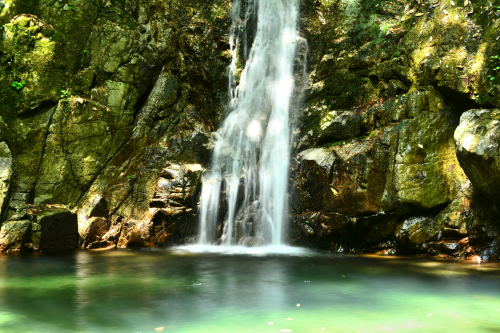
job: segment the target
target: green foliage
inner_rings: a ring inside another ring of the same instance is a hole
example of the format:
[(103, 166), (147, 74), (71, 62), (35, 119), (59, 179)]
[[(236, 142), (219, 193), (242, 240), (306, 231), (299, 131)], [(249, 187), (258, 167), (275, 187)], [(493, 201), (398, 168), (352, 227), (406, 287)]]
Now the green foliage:
[(67, 99), (70, 95), (70, 93), (69, 89), (67, 90), (62, 90), (60, 91), (61, 93), (60, 97), (63, 99)]
[[(493, 71), (499, 71), (500, 69), (500, 59), (499, 55), (495, 55), (490, 57), (490, 60), (494, 68), (493, 67)], [(490, 84), (497, 83), (500, 81), (500, 77), (491, 75), (488, 75), (488, 78), (490, 82)]]
[(12, 87), (18, 90), (22, 89), (24, 86), (26, 82), (24, 81), (15, 81), (12, 83)]
[(486, 94), (482, 94), (480, 93), (475, 96), (474, 97), (474, 98), (479, 105), (483, 105), (489, 103), (489, 102), (491, 98)]

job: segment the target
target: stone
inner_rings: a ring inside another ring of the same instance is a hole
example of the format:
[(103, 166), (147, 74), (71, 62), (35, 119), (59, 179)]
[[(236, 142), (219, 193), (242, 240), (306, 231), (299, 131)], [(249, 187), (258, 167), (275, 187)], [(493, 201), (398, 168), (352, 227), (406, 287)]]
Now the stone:
[(440, 230), (431, 218), (426, 216), (414, 216), (416, 217), (411, 217), (403, 221), (398, 227), (395, 234), (396, 238), (400, 244), (401, 249), (410, 248), (415, 245), (421, 244), (433, 240), (438, 240), (441, 238), (439, 236)]
[(109, 242), (109, 236), (107, 240), (102, 240), (109, 230), (111, 221), (103, 217), (91, 217), (87, 223), (87, 227), (81, 236), (82, 240), (82, 247), (89, 249), (95, 248), (106, 247), (113, 245), (113, 242)]
[(66, 209), (48, 209), (48, 210), (37, 212), (32, 215), (31, 216), (33, 222), (32, 241), (34, 250), (49, 251), (62, 251), (74, 249), (78, 246), (78, 226), (77, 215)]
[(451, 112), (442, 112), (421, 111), (415, 119), (403, 123), (400, 130), (398, 146), (398, 151), (395, 157), (394, 179), (395, 199), (399, 205), (399, 209), (403, 212), (415, 206), (425, 210), (450, 202), (465, 183), (467, 179), (457, 159), (453, 137), (455, 128), (458, 124), (458, 118)]
[(486, 200), (496, 203), (500, 203), (500, 159), (499, 155), (500, 149), (500, 109), (486, 110), (481, 110), (471, 110), (464, 113), (460, 119), (460, 124), (456, 129), (454, 137), (456, 146), (456, 153), (461, 166), (475, 189), (483, 195)]
[(0, 252), (16, 252), (27, 249), (30, 244), (31, 223), (28, 219), (24, 221), (7, 222), (3, 224), (0, 231)]
[(241, 245), (249, 247), (257, 247), (264, 246), (266, 243), (265, 239), (262, 237), (245, 237), (247, 238), (243, 238), (238, 242), (239, 244), (237, 245)]

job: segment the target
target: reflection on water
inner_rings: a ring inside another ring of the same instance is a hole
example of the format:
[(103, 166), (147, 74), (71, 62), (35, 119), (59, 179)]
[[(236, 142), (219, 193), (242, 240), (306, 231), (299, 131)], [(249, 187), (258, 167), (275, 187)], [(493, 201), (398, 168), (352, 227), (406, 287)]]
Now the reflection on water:
[(221, 253), (221, 246), (216, 250), (185, 247), (169, 251), (123, 250), (101, 252), (79, 251), (66, 255), (35, 254), (31, 255), (0, 255), (0, 332), (155, 332), (155, 328), (163, 327), (163, 332), (390, 332), (396, 331), (441, 332), (497, 332), (500, 327), (500, 265), (492, 263), (447, 262), (410, 258), (385, 259), (334, 255), (290, 248), (231, 249), (229, 253)]

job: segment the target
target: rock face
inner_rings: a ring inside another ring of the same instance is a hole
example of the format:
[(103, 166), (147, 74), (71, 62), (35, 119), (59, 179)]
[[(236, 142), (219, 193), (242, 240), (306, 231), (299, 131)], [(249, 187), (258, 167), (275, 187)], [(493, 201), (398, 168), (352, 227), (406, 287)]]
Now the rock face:
[[(0, 143), (0, 175), (1, 223), (27, 220), (33, 211), (39, 211), (54, 205), (78, 212), (78, 227), (81, 239), (80, 246), (87, 248), (116, 246), (122, 238), (121, 246), (153, 246), (173, 243), (194, 233), (195, 203), (172, 199), (163, 207), (154, 207), (155, 203), (165, 199), (155, 195), (162, 171), (170, 162), (179, 165), (206, 163), (210, 155), (211, 130), (215, 129), (223, 114), (226, 102), (225, 69), (231, 60), (228, 52), (229, 2), (201, 3), (195, 0), (172, 1), (154, 0), (110, 1), (101, 3), (76, 0), (70, 5), (51, 0), (19, 2), (0, 9), (0, 20), (3, 27), (0, 39), (0, 101)], [(46, 232), (33, 222), (33, 235)], [(57, 236), (66, 244), (66, 230)], [(177, 221), (180, 216), (188, 225), (183, 227)]]
[[(73, 248), (165, 246), (187, 242), (196, 235), (200, 175), (209, 163), (213, 134), (224, 116), (227, 97), (226, 69), (230, 62), (229, 39), (231, 1), (163, 0), (141, 0), (96, 2), (76, 0), (70, 5), (53, 0), (9, 1), (0, 10), (0, 20), (3, 27), (0, 44), (0, 247), (2, 251)], [(386, 253), (409, 253), (498, 259), (500, 255), (498, 192), (499, 184), (497, 109), (500, 105), (500, 80), (495, 69), (500, 66), (498, 40), (499, 18), (487, 0), (458, 4), (403, 0), (398, 2), (302, 0), (300, 33), (308, 40), (308, 83), (303, 95), (295, 95), (294, 102), (303, 97), (303, 107), (294, 126), (294, 161), (290, 174), (290, 243), (341, 251), (353, 250)], [(65, 208), (52, 217), (53, 207)], [(79, 238), (75, 241), (75, 213)], [(306, 45), (299, 47), (302, 56)]]
[(304, 110), (295, 129), (297, 154), (291, 174), (292, 208), (289, 235), (291, 242), (339, 251), (363, 251), (385, 253), (414, 253), (460, 257), (479, 256), (496, 260), (500, 258), (498, 214), (496, 199), (498, 166), (495, 155), (498, 141), (494, 110), (476, 111), (482, 103), (486, 108), (499, 107), (500, 82), (494, 75), (498, 50), (495, 40), (500, 21), (493, 17), (481, 16), (488, 4), (481, 1), (473, 4), (469, 2), (464, 7), (447, 4), (435, 5), (432, 1), (381, 3), (374, 1), (349, 2), (303, 1), (304, 33), (311, 49), (309, 86), (305, 95)]

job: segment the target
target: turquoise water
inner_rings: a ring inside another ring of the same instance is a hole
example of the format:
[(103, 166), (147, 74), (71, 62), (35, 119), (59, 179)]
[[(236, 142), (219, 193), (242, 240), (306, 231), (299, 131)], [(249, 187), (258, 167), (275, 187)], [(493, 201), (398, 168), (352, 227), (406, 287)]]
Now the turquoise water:
[(500, 264), (491, 263), (434, 261), (429, 259), (343, 256), (299, 250), (292, 253), (267, 253), (257, 250), (246, 254), (244, 250), (228, 253), (198, 253), (194, 249), (166, 250), (148, 250), (77, 251), (66, 255), (39, 254), (21, 255), (0, 255), (0, 332), (308, 332), (500, 332)]

